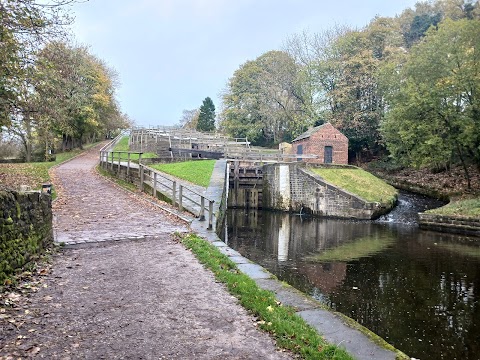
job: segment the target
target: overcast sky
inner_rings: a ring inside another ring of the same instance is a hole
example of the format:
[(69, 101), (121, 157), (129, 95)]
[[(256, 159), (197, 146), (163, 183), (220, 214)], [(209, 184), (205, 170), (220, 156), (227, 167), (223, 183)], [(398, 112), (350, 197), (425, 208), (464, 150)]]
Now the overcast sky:
[(210, 96), (219, 112), (221, 106), (220, 93), (225, 89), (227, 81), (244, 62), (254, 59), (270, 50), (281, 50), (284, 42), (289, 36), (304, 31), (317, 32), (330, 28), (336, 24), (362, 27), (368, 24), (375, 15), (394, 16), (406, 8), (414, 6), (416, 0), (345, 0), (341, 1), (307, 0), (101, 0), (91, 0), (74, 5), (75, 22), (73, 29), (77, 42), (90, 46), (91, 53), (102, 59), (119, 73), (121, 85), (117, 93), (122, 109), (140, 126), (172, 125), (178, 123), (184, 109), (199, 108), (204, 98)]

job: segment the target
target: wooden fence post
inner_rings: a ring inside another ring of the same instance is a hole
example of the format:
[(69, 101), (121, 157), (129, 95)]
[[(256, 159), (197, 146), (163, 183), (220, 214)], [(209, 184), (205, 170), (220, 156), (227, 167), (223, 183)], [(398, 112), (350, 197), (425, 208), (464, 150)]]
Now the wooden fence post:
[(205, 199), (202, 195), (201, 198), (201, 206), (199, 216), (199, 221), (205, 221)]
[(153, 183), (153, 195), (156, 199), (157, 195), (157, 174), (158, 173), (154, 172)]
[(139, 163), (140, 179), (140, 191), (144, 192), (143, 191), (144, 189), (144, 166), (140, 164)]
[(182, 201), (183, 193), (183, 187), (180, 183), (179, 185), (179, 198), (178, 196), (179, 200), (178, 203), (179, 211), (183, 211), (183, 205)]
[(172, 188), (172, 204), (175, 208), (176, 206), (176, 181), (173, 181)]
[(131, 154), (132, 153), (128, 152), (127, 168), (127, 178), (128, 180), (130, 170)]
[(119, 153), (118, 156), (119, 156), (118, 163), (117, 173), (118, 177), (120, 177), (119, 174), (120, 176), (120, 171), (121, 157), (121, 153)]
[(209, 221), (208, 230), (212, 230), (213, 218), (213, 205), (214, 201), (210, 200), (209, 201)]
[(113, 173), (114, 158), (114, 153), (112, 150), (111, 155), (111, 170)]

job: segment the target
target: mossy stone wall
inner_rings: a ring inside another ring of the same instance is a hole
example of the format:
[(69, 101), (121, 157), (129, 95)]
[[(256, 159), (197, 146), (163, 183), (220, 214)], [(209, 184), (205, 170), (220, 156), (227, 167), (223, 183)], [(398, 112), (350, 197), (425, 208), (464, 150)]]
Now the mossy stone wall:
[(419, 213), (419, 224), (420, 228), (424, 229), (437, 231), (471, 235), (480, 237), (480, 219), (476, 218), (456, 216), (451, 216), (423, 213)]
[(38, 192), (34, 192), (22, 193), (14, 191), (2, 191), (0, 193), (0, 286), (17, 269), (22, 267), (32, 260), (36, 258), (53, 243), (52, 219), (51, 196)]

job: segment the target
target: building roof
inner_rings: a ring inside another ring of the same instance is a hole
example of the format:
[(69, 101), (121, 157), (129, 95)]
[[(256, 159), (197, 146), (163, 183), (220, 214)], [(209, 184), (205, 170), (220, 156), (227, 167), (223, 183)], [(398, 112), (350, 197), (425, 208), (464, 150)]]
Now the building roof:
[(311, 128), (293, 140), (293, 142), (301, 140), (308, 138), (313, 134), (320, 130), (323, 127), (328, 124), (330, 124), (328, 121), (327, 123)]

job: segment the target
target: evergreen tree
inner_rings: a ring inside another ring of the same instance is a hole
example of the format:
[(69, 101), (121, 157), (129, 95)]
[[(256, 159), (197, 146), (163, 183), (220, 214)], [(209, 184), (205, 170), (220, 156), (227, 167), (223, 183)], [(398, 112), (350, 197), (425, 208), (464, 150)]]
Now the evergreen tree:
[(215, 107), (210, 97), (206, 97), (201, 107), (200, 108), (200, 112), (198, 117), (198, 121), (196, 129), (200, 131), (211, 131), (215, 130)]

